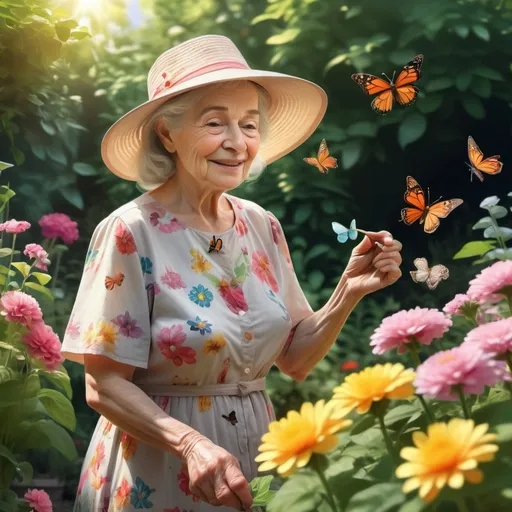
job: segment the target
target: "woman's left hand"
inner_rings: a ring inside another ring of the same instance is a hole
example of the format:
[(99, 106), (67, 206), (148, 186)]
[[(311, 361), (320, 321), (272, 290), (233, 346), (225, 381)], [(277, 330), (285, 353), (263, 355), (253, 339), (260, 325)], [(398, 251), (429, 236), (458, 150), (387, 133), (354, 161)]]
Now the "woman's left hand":
[(365, 231), (366, 235), (360, 244), (354, 248), (350, 259), (342, 277), (347, 283), (351, 292), (360, 297), (386, 287), (398, 280), (402, 274), (400, 267), (402, 260), (400, 253), (402, 245), (398, 240), (394, 240), (391, 234), (387, 231), (371, 232)]

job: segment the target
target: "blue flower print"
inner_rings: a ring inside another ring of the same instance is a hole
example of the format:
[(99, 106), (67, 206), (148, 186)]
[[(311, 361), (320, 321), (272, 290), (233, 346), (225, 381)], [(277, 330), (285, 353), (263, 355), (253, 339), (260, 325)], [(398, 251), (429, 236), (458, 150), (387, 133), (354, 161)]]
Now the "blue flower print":
[(210, 291), (202, 285), (200, 283), (198, 286), (194, 286), (189, 293), (190, 300), (197, 304), (201, 307), (210, 307), (210, 304), (213, 299), (213, 295), (211, 291)]
[(148, 499), (151, 493), (155, 492), (155, 489), (150, 489), (139, 476), (137, 476), (135, 482), (131, 489), (130, 498), (131, 505), (133, 505), (135, 509), (146, 509), (153, 508), (153, 503)]
[(212, 324), (204, 320), (201, 320), (199, 316), (197, 316), (195, 320), (196, 321), (192, 320), (187, 321), (187, 323), (190, 327), (191, 332), (192, 331), (199, 331), (201, 335), (205, 335), (205, 333), (209, 333), (208, 334), (212, 332), (211, 328)]
[(152, 274), (152, 270), (153, 264), (149, 257), (141, 257), (140, 260), (143, 273), (144, 274)]

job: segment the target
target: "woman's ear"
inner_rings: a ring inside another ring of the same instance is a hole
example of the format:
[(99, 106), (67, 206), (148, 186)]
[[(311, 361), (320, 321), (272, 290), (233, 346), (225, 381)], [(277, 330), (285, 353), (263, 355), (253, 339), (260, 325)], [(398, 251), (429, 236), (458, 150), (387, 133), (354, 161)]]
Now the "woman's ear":
[(169, 153), (173, 153), (177, 150), (171, 136), (166, 120), (163, 118), (161, 118), (156, 121), (155, 128), (156, 132), (162, 143)]

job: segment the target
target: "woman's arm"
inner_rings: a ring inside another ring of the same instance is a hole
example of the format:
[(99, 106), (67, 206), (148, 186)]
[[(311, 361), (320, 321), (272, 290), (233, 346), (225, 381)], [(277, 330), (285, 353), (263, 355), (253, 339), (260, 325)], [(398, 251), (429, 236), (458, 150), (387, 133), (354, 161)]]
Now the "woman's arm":
[(86, 397), (87, 404), (119, 428), (135, 438), (160, 450), (168, 452), (182, 459), (186, 456), (191, 447), (195, 445), (197, 441), (203, 437), (200, 433), (166, 414), (155, 402), (131, 381), (135, 367), (122, 363), (117, 362), (105, 356), (84, 354)]
[(310, 372), (327, 354), (336, 340), (349, 315), (362, 297), (352, 292), (349, 288), (346, 276), (342, 277), (330, 299), (322, 308), (301, 321), (297, 325), (290, 344), (278, 357), (276, 364), (280, 369), (298, 381), (304, 381)]

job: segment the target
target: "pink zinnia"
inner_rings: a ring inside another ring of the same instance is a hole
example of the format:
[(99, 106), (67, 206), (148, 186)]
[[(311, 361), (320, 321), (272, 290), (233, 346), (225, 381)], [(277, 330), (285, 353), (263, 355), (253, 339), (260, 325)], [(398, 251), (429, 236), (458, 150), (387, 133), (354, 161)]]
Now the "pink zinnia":
[(512, 380), (512, 376), (507, 370), (504, 362), (493, 360), (493, 354), (483, 352), (476, 346), (465, 343), (460, 346), (449, 350), (439, 352), (429, 358), (417, 368), (416, 378), (414, 384), (418, 393), (428, 397), (446, 400), (457, 400), (459, 396), (454, 386), (462, 386), (464, 394), (473, 394), (478, 395), (484, 392), (485, 386), (494, 386), (497, 382), (505, 380)]
[(506, 319), (488, 323), (479, 326), (475, 328), (466, 335), (464, 344), (471, 344), (477, 347), (486, 353), (503, 354), (507, 352), (512, 352), (512, 317)]
[(79, 234), (77, 226), (77, 222), (72, 221), (66, 214), (60, 213), (53, 213), (45, 215), (39, 220), (39, 224), (42, 228), (42, 233), (43, 237), (51, 239), (60, 237), (65, 244), (70, 244), (78, 240)]
[(38, 303), (33, 297), (23, 292), (17, 291), (9, 291), (1, 297), (0, 302), (2, 309), (1, 313), (8, 322), (15, 322), (27, 327), (31, 328), (33, 324), (42, 321), (42, 313)]
[(464, 314), (461, 309), (463, 305), (471, 301), (471, 299), (465, 294), (457, 294), (454, 298), (444, 306), (442, 311), (450, 315)]
[(414, 340), (425, 345), (429, 345), (433, 340), (442, 336), (448, 329), (452, 325), (452, 321), (436, 309), (421, 308), (417, 307), (414, 309), (400, 311), (388, 317), (384, 318), (382, 322), (371, 337), (370, 345), (374, 346), (373, 351), (374, 354), (381, 354), (398, 347), (398, 353), (404, 353), (407, 349), (406, 345)]
[(244, 218), (240, 217), (239, 217), (235, 225), (235, 229), (238, 235), (241, 237), (247, 234), (248, 232), (248, 226)]
[(183, 280), (180, 274), (176, 272), (174, 272), (170, 266), (166, 266), (166, 272), (161, 278), (162, 283), (172, 289), (177, 289), (186, 288), (186, 285)]
[(34, 512), (52, 512), (53, 510), (52, 503), (48, 494), (44, 490), (32, 489), (28, 489), (24, 496), (24, 498), (27, 502)]
[(61, 344), (59, 339), (51, 327), (41, 322), (34, 324), (30, 332), (22, 336), (22, 340), (27, 346), (28, 351), (31, 356), (42, 361), (48, 371), (53, 371), (57, 369), (64, 358), (61, 354)]
[(35, 258), (36, 260), (35, 265), (36, 267), (46, 271), (48, 266), (51, 262), (48, 258), (48, 254), (41, 245), (33, 243), (25, 245), (24, 254), (30, 258)]
[(1, 224), (0, 225), (0, 231), (5, 231), (10, 234), (19, 234), (29, 229), (31, 225), (28, 221), (18, 221), (15, 219), (11, 219)]
[(504, 294), (512, 294), (512, 260), (499, 261), (489, 267), (485, 268), (474, 279), (469, 282), (470, 286), (467, 292), (469, 297), (479, 302), (492, 301), (496, 302), (502, 299)]

